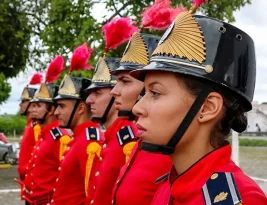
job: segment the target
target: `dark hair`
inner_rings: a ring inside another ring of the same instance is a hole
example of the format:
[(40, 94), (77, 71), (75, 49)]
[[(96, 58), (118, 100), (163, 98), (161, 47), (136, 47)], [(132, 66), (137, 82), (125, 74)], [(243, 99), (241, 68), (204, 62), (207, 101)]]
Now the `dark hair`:
[(46, 103), (46, 107), (48, 112), (50, 112), (52, 109), (52, 107), (56, 108), (57, 105), (54, 103)]
[[(213, 147), (217, 148), (223, 146), (225, 143), (225, 141), (229, 136), (231, 129), (232, 129), (238, 132), (242, 132), (246, 129), (247, 125), (247, 118), (241, 102), (240, 104), (240, 99), (236, 98), (236, 95), (232, 91), (228, 89), (218, 85), (214, 85), (214, 91), (220, 94), (223, 98), (223, 107), (224, 113), (222, 119), (217, 122), (211, 133), (211, 137), (210, 142)], [(182, 80), (184, 86), (189, 92), (193, 96), (197, 97), (201, 91), (201, 89), (206, 81), (193, 77), (189, 77), (184, 75), (176, 75), (178, 79)]]

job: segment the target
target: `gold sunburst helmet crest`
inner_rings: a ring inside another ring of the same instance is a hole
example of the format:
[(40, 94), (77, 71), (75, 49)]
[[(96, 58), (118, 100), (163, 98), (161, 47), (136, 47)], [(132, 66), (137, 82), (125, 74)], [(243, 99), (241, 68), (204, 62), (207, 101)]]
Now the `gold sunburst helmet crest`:
[[(204, 37), (201, 28), (196, 20), (190, 12), (183, 12), (176, 17), (174, 21), (169, 27), (164, 34), (161, 39), (158, 46), (153, 53), (152, 56), (153, 59), (160, 56), (172, 56), (170, 57), (185, 59), (191, 62), (195, 62), (197, 63), (196, 67), (205, 69), (206, 68), (200, 65), (206, 60), (206, 47)], [(176, 64), (185, 64), (185, 62), (176, 60)], [(191, 66), (195, 66), (192, 63)]]
[(86, 78), (76, 77), (71, 76), (68, 74), (66, 74), (60, 84), (58, 94), (54, 99), (54, 100), (67, 99), (80, 99), (85, 100), (86, 96), (84, 95), (84, 91), (87, 87), (91, 85), (91, 80)]
[(35, 95), (31, 101), (32, 102), (43, 102), (54, 103), (53, 99), (57, 94), (59, 86), (49, 83), (41, 83), (40, 86), (39, 90), (37, 91)]
[(34, 97), (34, 95), (37, 90), (38, 89), (34, 88), (26, 86), (23, 90), (21, 95), (20, 98), (21, 101), (30, 100)]
[(124, 71), (131, 71), (142, 67), (148, 64), (149, 63), (149, 59), (152, 53), (156, 47), (160, 39), (159, 37), (153, 35), (136, 32), (135, 32), (129, 41), (126, 47), (120, 62), (120, 67), (110, 73), (114, 75), (115, 75), (119, 72)]
[(86, 89), (87, 91), (94, 88), (109, 87), (114, 87), (117, 81), (116, 80), (116, 76), (110, 74), (120, 66), (120, 58), (104, 58), (100, 57), (96, 66), (92, 80), (92, 84)]

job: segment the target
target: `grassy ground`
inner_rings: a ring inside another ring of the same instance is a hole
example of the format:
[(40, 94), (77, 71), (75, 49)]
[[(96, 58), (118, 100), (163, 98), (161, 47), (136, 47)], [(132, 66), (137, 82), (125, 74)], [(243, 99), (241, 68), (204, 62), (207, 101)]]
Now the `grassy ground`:
[(267, 147), (240, 147), (240, 153), (239, 164), (241, 168), (245, 171), (245, 173), (251, 176), (267, 179)]

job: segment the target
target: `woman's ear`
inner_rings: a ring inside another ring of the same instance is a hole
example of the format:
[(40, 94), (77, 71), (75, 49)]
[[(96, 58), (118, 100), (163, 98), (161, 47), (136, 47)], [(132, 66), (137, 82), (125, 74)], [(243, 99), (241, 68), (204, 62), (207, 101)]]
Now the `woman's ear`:
[(77, 112), (80, 116), (81, 115), (85, 112), (86, 108), (86, 104), (84, 103), (79, 103), (78, 107), (77, 108)]
[(48, 115), (51, 116), (53, 116), (56, 109), (56, 106), (52, 105), (54, 106), (51, 106), (49, 112), (48, 110)]
[(201, 123), (207, 122), (217, 118), (220, 117), (221, 117), (223, 108), (223, 98), (219, 93), (215, 92), (211, 92), (206, 99), (201, 108), (198, 115), (198, 121)]

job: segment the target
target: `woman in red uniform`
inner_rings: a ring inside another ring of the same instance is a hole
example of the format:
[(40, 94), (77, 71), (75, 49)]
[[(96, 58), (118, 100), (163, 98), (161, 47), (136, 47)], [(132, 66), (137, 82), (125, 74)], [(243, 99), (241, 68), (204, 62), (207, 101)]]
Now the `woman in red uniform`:
[(267, 204), (266, 196), (254, 181), (247, 176), (231, 159), (231, 147), (227, 139), (232, 129), (238, 132), (243, 132), (247, 126), (247, 119), (245, 114), (252, 109), (252, 101), (254, 92), (256, 71), (254, 44), (252, 39), (245, 33), (232, 25), (204, 16), (193, 16), (191, 11), (179, 14), (171, 25), (166, 31), (152, 55), (149, 65), (132, 73), (134, 77), (144, 78), (146, 94), (133, 108), (133, 113), (138, 117), (137, 126), (140, 131), (140, 136), (143, 140), (141, 148), (147, 151), (169, 155), (174, 165), (166, 181), (158, 191), (154, 198), (152, 204), (210, 205), (214, 204), (227, 205), (238, 204), (249, 205), (253, 204), (262, 205)]
[[(139, 140), (134, 149), (134, 151), (129, 161), (121, 170), (118, 179), (118, 183), (115, 184), (113, 198), (113, 204), (120, 205), (129, 204), (127, 205), (146, 204), (150, 204), (159, 186), (159, 184), (154, 181), (169, 171), (172, 165), (171, 159), (167, 156), (146, 152), (144, 150), (140, 150), (141, 141)], [(129, 72), (148, 64), (150, 55), (156, 47), (160, 39), (158, 36), (135, 32), (130, 40), (122, 58), (119, 67), (111, 73), (117, 76), (117, 83), (110, 93), (115, 97), (115, 106), (118, 111), (119, 118), (127, 119), (132, 122), (132, 126), (136, 126), (134, 120), (135, 117), (132, 112), (132, 109), (138, 98), (144, 88), (144, 83), (130, 76)]]

